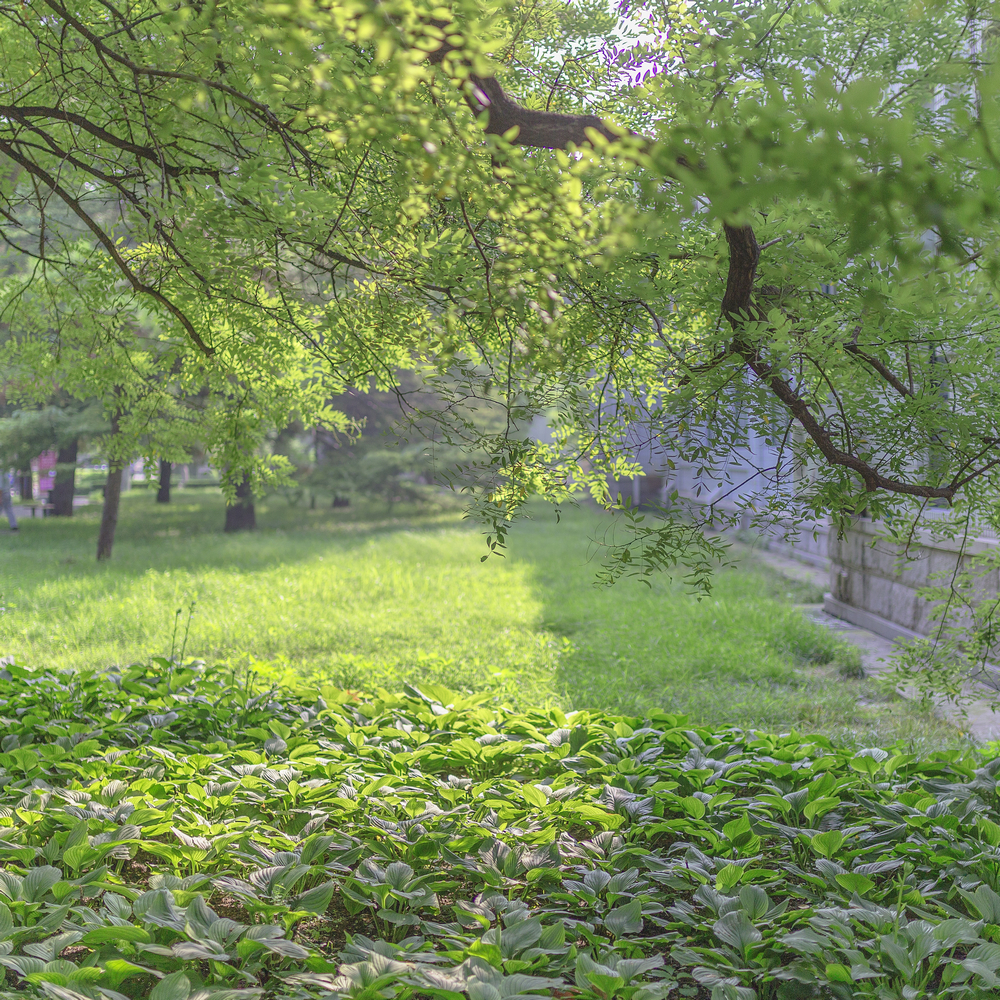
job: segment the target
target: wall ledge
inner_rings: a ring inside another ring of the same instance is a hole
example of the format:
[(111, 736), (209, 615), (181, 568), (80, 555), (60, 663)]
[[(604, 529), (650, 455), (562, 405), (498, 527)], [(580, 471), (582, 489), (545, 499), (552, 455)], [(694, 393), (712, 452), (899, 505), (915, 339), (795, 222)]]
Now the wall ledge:
[(823, 610), (830, 615), (865, 629), (890, 640), (927, 638), (924, 635), (895, 623), (876, 614), (845, 603), (827, 593), (824, 597)]

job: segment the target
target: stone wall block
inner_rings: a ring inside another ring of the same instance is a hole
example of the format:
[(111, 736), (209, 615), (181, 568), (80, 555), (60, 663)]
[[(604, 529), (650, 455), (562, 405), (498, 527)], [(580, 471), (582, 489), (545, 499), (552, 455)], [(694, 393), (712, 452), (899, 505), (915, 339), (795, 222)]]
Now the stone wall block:
[(931, 635), (940, 623), (940, 618), (935, 617), (934, 611), (940, 602), (930, 602), (923, 599), (917, 598), (917, 615), (915, 623), (909, 627), (923, 635)]
[(956, 570), (957, 560), (957, 553), (935, 549), (929, 549), (930, 555), (928, 575), (926, 586), (947, 586)]
[(915, 589), (925, 586), (930, 568), (931, 561), (929, 552), (918, 545), (910, 548), (909, 553), (904, 555), (901, 549), (897, 551), (894, 568), (894, 576), (906, 585)]

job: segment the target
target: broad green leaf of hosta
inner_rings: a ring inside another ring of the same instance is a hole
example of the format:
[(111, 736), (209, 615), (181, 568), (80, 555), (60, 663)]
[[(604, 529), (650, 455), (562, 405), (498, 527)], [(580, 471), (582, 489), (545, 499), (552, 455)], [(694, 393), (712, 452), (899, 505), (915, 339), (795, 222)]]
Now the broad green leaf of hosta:
[(155, 985), (149, 995), (149, 1000), (187, 1000), (191, 992), (191, 984), (185, 972), (178, 971), (167, 975)]
[(873, 880), (864, 875), (853, 873), (843, 873), (835, 875), (835, 882), (850, 893), (857, 893), (859, 896), (863, 896), (871, 890), (875, 884)]
[(832, 830), (824, 833), (814, 835), (810, 840), (810, 845), (815, 852), (825, 858), (830, 858), (839, 851), (845, 840), (843, 833), (838, 830)]
[(643, 923), (641, 903), (639, 899), (635, 899), (628, 903), (615, 908), (604, 916), (604, 926), (616, 937), (641, 933)]
[(751, 947), (762, 940), (761, 932), (756, 928), (743, 910), (739, 910), (726, 914), (713, 924), (712, 930), (716, 937), (736, 949), (742, 956), (746, 957)]

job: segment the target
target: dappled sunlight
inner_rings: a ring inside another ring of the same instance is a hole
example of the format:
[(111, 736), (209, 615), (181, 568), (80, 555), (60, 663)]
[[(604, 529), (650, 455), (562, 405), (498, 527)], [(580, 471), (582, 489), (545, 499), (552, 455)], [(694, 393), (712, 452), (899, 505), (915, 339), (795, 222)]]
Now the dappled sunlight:
[[(221, 501), (170, 511), (181, 537), (150, 535), (148, 521), (161, 513), (144, 495), (126, 503), (114, 561), (98, 567), (88, 557), (93, 526), (83, 520), (71, 525), (31, 524), (30, 548), (6, 550), (1, 556), (9, 603), (16, 606), (0, 619), (0, 642), (21, 661), (56, 666), (100, 666), (130, 662), (179, 649), (188, 607), (195, 602), (186, 652), (217, 661), (280, 660), (307, 675), (322, 676), (346, 687), (370, 687), (421, 678), (466, 687), (482, 687), (520, 677), (514, 691), (543, 697), (551, 656), (549, 636), (537, 629), (541, 608), (527, 581), (527, 567), (515, 568), (499, 559), (481, 563), (482, 541), (452, 516), (447, 520), (412, 518), (382, 526), (376, 509), (374, 529), (358, 530), (358, 515), (343, 520), (338, 512), (319, 511), (301, 528), (267, 526), (288, 521), (285, 504), (260, 512), (261, 530), (251, 535), (225, 536), (219, 532)], [(185, 609), (176, 641), (173, 637), (177, 608)], [(197, 546), (184, 538), (200, 531)]]

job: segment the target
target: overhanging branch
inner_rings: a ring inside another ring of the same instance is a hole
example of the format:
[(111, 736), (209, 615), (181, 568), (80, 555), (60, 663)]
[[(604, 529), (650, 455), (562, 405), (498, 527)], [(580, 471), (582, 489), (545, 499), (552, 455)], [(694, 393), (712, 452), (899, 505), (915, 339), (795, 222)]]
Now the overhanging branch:
[(20, 153), (12, 144), (0, 139), (0, 150), (34, 177), (41, 181), (85, 224), (105, 250), (134, 290), (150, 297), (165, 307), (181, 324), (192, 341), (206, 357), (212, 357), (216, 351), (204, 341), (186, 314), (156, 288), (141, 281), (128, 265), (115, 242), (72, 195), (47, 171)]
[[(792, 385), (761, 358), (756, 347), (747, 343), (742, 334), (747, 324), (764, 320), (765, 315), (754, 299), (753, 291), (761, 250), (751, 226), (727, 224), (723, 226), (730, 253), (726, 286), (720, 309), (736, 334), (728, 353), (738, 355), (789, 411), (813, 440), (829, 464), (850, 469), (860, 477), (869, 493), (880, 489), (892, 493), (926, 498), (952, 500), (959, 487), (955, 482), (943, 487), (911, 483), (885, 476), (858, 456), (840, 449)], [(623, 135), (595, 115), (567, 115), (524, 108), (509, 97), (495, 77), (471, 76), (466, 87), (466, 100), (476, 115), (486, 115), (485, 133), (506, 136), (513, 144), (552, 149), (593, 144), (593, 135), (598, 134), (613, 142)], [(856, 355), (885, 377), (896, 391), (904, 388), (878, 360), (856, 350)], [(429, 58), (439, 64), (453, 48), (446, 42)]]

